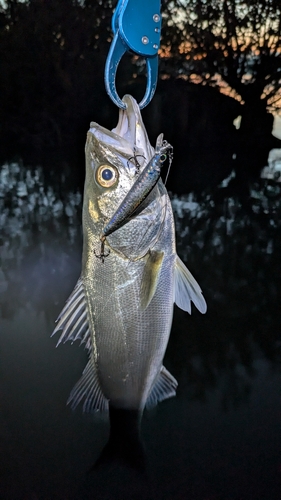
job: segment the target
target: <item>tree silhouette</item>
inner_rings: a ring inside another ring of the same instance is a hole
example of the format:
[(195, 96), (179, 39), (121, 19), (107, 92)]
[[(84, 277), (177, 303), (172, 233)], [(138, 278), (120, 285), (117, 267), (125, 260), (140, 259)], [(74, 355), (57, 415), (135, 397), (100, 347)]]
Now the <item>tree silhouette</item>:
[[(237, 160), (251, 162), (250, 154), (245, 158), (246, 148), (253, 156), (252, 169), (256, 171), (266, 163), (269, 144), (265, 144), (272, 130), (273, 118), (268, 112), (281, 112), (281, 67), (280, 63), (281, 53), (281, 5), (279, 0), (175, 0), (166, 3), (164, 13), (164, 30), (161, 71), (169, 75), (181, 76), (191, 81), (214, 87), (238, 100), (241, 104), (240, 146), (237, 150)], [(261, 141), (264, 142), (264, 151), (260, 150)], [(257, 155), (253, 154), (256, 149)]]
[[(176, 0), (166, 4), (164, 15), (166, 28), (165, 32), (164, 51), (168, 55), (165, 60), (168, 71), (185, 76), (192, 80), (196, 78), (205, 84), (217, 86), (242, 102), (261, 100), (264, 107), (271, 111), (281, 110), (281, 94), (280, 90), (281, 78), (280, 58), (281, 54), (281, 4), (279, 0), (215, 0), (211, 2), (204, 0)], [(168, 64), (170, 53), (172, 58)], [(179, 64), (175, 65), (175, 59)]]
[(80, 2), (69, 0), (30, 0), (26, 2), (15, 0), (8, 0), (0, 12), (0, 130), (6, 138), (4, 149), (9, 143), (12, 154), (17, 148), (23, 156), (25, 151), (32, 149), (47, 156), (56, 148), (60, 148), (73, 154), (73, 144), (80, 140), (80, 128), (83, 120), (83, 142), (84, 140), (85, 117), (89, 122), (94, 112), (97, 120), (105, 113), (103, 106), (105, 93), (103, 81), (104, 65), (109, 46), (111, 31), (112, 2), (108, 1), (102, 3), (91, 1)]
[[(160, 76), (183, 77), (188, 80), (211, 86), (228, 93), (238, 100), (231, 103), (211, 89), (192, 88), (187, 82), (162, 82), (159, 86), (159, 102), (176, 103), (171, 94), (177, 95), (178, 113), (182, 119), (182, 134), (198, 138), (210, 155), (210, 141), (214, 146), (212, 155), (215, 166), (217, 162), (215, 152), (224, 147), (222, 165), (233, 157), (233, 145), (238, 135), (236, 171), (257, 171), (266, 164), (268, 150), (274, 147), (271, 137), (272, 115), (268, 112), (280, 105), (279, 84), (280, 35), (281, 18), (278, 0), (168, 0), (162, 0), (163, 23), (162, 56), (160, 60)], [(50, 155), (60, 152), (62, 160), (67, 163), (83, 150), (85, 128), (92, 118), (109, 128), (118, 112), (106, 94), (104, 83), (104, 67), (112, 37), (111, 26), (112, 12), (118, 0), (26, 0), (7, 0), (0, 5), (0, 161), (19, 155), (28, 162), (33, 151), (35, 163), (44, 165), (45, 157), (50, 164)], [(122, 59), (117, 78), (117, 86), (120, 95), (130, 92), (138, 98), (143, 96), (146, 80), (135, 77), (145, 72), (145, 66), (139, 58), (128, 55)], [(237, 105), (241, 110), (241, 127), (237, 135), (232, 125)], [(169, 122), (169, 117), (164, 109), (160, 117), (160, 107), (156, 105), (158, 117)], [(227, 128), (227, 140), (217, 128), (218, 123), (224, 123), (223, 128)], [(196, 111), (191, 99), (199, 91), (202, 98), (196, 101)], [(215, 101), (215, 107), (222, 111), (214, 116), (213, 107)], [(209, 156), (202, 168), (210, 168)], [(198, 108), (197, 102), (204, 102), (204, 110)], [(194, 146), (194, 155), (199, 155), (198, 148)]]

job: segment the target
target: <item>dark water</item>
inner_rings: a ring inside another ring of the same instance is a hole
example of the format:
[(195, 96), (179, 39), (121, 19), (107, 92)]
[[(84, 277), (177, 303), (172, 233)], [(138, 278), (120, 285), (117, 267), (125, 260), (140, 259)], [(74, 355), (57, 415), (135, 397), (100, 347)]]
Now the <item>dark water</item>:
[(280, 422), (281, 418), (280, 328), (281, 320), (280, 308), (281, 290), (280, 260), (281, 242), (281, 203), (277, 189), (254, 189), (246, 207), (233, 198), (217, 202), (209, 194), (199, 204), (192, 197), (174, 198), (179, 253), (201, 285), (208, 304), (208, 312), (204, 317), (194, 310), (191, 316), (177, 309), (164, 364), (179, 381), (177, 397), (162, 403), (154, 410), (143, 415), (142, 434), (147, 454), (148, 472), (145, 478), (126, 468), (107, 468), (88, 474), (89, 470), (99, 455), (108, 437), (108, 423), (105, 417), (83, 414), (78, 408), (74, 413), (65, 405), (70, 389), (79, 378), (88, 356), (82, 347), (66, 344), (55, 349), (56, 339), (50, 337), (56, 318), (79, 276), (81, 249), (80, 207), (81, 197), (78, 193), (66, 194), (62, 203), (52, 188), (44, 189), (38, 170), (35, 175), (21, 170), (16, 165), (3, 168), (1, 173), (0, 212), (1, 233), (0, 250), (1, 265), (0, 276), (0, 498), (5, 500), (96, 499), (116, 499), (273, 500), (281, 498)]

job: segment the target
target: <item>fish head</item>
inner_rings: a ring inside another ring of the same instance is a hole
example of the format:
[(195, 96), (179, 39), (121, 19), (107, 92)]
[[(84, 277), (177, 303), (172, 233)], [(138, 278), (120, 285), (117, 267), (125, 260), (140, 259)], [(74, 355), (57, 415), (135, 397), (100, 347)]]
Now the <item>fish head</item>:
[(151, 145), (143, 122), (138, 104), (132, 96), (126, 94), (123, 99), (127, 109), (120, 109), (118, 125), (111, 131), (94, 122), (90, 124), (85, 150), (86, 154), (86, 175), (84, 203), (88, 203), (88, 212), (93, 222), (103, 224), (109, 220), (135, 182), (136, 178), (154, 154), (154, 149)]

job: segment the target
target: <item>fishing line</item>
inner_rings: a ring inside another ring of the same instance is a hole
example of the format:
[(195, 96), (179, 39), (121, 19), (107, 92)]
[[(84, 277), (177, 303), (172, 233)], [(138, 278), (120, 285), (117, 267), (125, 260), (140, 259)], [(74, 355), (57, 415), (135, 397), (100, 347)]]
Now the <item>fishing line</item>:
[(170, 151), (168, 152), (169, 160), (169, 164), (168, 169), (164, 183), (165, 187), (167, 182), (167, 181), (170, 171), (171, 165), (173, 160), (173, 147), (171, 147), (172, 149), (172, 151)]

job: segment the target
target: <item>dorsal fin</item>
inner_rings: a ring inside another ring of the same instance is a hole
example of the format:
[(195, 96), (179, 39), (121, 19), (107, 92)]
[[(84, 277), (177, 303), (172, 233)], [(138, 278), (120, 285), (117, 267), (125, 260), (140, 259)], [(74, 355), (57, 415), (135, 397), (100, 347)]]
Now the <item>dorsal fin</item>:
[(149, 409), (157, 405), (157, 403), (172, 397), (176, 395), (176, 391), (178, 384), (176, 380), (166, 368), (162, 366), (161, 370), (155, 382), (147, 399), (146, 406)]
[(191, 313), (191, 300), (196, 307), (201, 313), (205, 313), (207, 309), (207, 306), (200, 287), (197, 282), (181, 260), (177, 255), (175, 266), (175, 302), (177, 306), (187, 312)]
[(84, 290), (83, 281), (80, 276), (73, 291), (67, 301), (57, 320), (58, 324), (52, 334), (52, 336), (58, 331), (62, 329), (62, 333), (57, 343), (57, 347), (62, 342), (64, 343), (69, 340), (73, 342), (78, 339), (82, 340), (80, 344), (85, 343), (88, 350), (91, 350), (91, 338), (87, 316), (87, 311)]
[(95, 362), (92, 355), (91, 356), (83, 372), (82, 376), (76, 384), (72, 390), (68, 399), (67, 404), (71, 404), (71, 408), (75, 409), (84, 398), (83, 410), (84, 412), (103, 411), (108, 411), (108, 401), (105, 397), (101, 390)]

